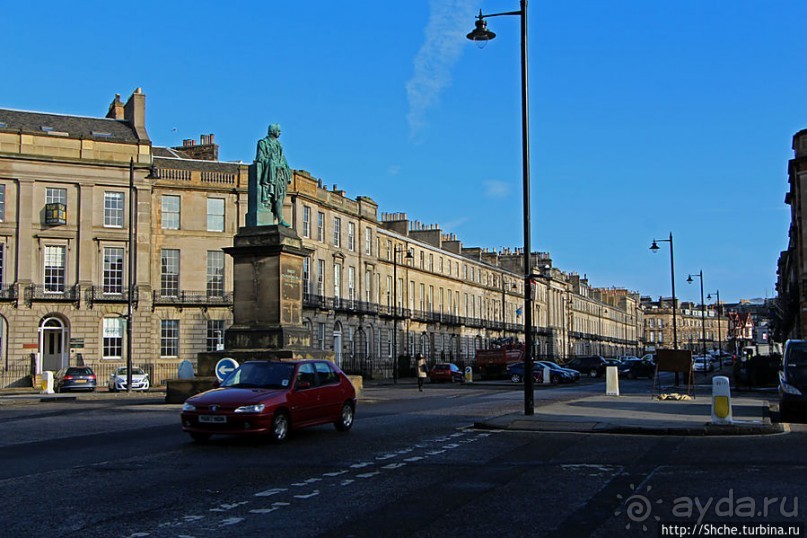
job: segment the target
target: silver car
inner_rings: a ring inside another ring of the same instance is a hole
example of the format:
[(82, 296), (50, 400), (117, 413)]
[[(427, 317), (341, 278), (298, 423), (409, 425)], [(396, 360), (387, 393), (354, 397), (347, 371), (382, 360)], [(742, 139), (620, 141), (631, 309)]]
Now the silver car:
[[(123, 391), (127, 390), (127, 367), (120, 367), (113, 371), (110, 376), (108, 385), (111, 392)], [(148, 391), (150, 387), (150, 381), (147, 373), (137, 366), (132, 369), (132, 391)]]

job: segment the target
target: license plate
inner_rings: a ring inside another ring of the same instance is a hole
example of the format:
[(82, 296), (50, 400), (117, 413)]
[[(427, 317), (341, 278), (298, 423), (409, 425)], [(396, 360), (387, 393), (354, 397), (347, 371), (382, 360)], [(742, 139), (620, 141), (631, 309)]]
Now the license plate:
[(88, 381), (85, 379), (78, 379), (74, 381), (77, 383), (85, 383)]
[(199, 423), (226, 423), (228, 417), (224, 416), (199, 415)]

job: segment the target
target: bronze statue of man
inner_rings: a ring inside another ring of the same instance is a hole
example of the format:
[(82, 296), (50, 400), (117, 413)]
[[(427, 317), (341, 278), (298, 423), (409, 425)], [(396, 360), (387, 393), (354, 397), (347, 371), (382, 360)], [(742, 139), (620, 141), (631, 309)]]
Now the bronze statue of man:
[(292, 173), (284, 155), (282, 147), (278, 139), (281, 133), (280, 125), (274, 124), (269, 126), (267, 136), (258, 141), (256, 157), (255, 161), (257, 168), (258, 205), (270, 210), (279, 224), (290, 228), (290, 224), (283, 219), (283, 203), (285, 198), (287, 187), (292, 181)]

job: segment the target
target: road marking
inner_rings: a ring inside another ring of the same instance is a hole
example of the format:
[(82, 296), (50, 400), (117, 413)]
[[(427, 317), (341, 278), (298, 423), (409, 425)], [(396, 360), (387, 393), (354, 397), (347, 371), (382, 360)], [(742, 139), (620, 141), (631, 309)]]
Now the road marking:
[(219, 527), (228, 526), (234, 525), (244, 521), (245, 518), (233, 517), (234, 518), (230, 518), (223, 520), (219, 523)]
[(311, 478), (301, 482), (299, 482), (291, 484), (292, 486), (297, 487), (303, 487), (321, 481), (321, 478)]
[(334, 477), (339, 476), (348, 472), (347, 470), (342, 470), (342, 471), (323, 473), (322, 477), (323, 476), (330, 477)]
[(341, 480), (340, 486), (346, 486), (351, 484), (356, 481), (352, 479), (347, 479), (342, 481)]
[(450, 449), (456, 448), (460, 446), (460, 445), (452, 443), (452, 444), (443, 445), (443, 448)]
[(446, 452), (446, 450), (433, 450), (425, 453), (430, 456), (434, 455), (438, 455)]
[(245, 504), (248, 504), (248, 500), (236, 503), (219, 505), (219, 507), (209, 509), (209, 511), (214, 512), (222, 512), (231, 510)]
[(389, 470), (395, 469), (406, 466), (408, 464), (404, 463), (394, 463), (383, 466), (382, 469), (391, 469)]
[(266, 497), (278, 494), (287, 491), (287, 488), (274, 488), (269, 490), (268, 490), (254, 494), (254, 496), (262, 497)]
[(423, 456), (416, 456), (408, 458), (407, 458), (403, 461), (410, 462), (414, 462), (419, 461), (425, 459)]
[(373, 465), (372, 463), (366, 462), (361, 462), (363, 463), (359, 463), (351, 465), (350, 468), (355, 469), (359, 469), (367, 467)]
[(380, 471), (376, 471), (369, 473), (365, 473), (357, 475), (356, 474), (357, 478), (363, 478), (361, 479), (371, 478), (373, 477), (381, 474)]
[(250, 513), (257, 514), (266, 514), (278, 510), (279, 507), (272, 507), (274, 508), (264, 509), (253, 509), (249, 511)]
[(308, 494), (304, 495), (294, 495), (294, 498), (299, 499), (308, 499), (319, 495), (320, 494), (319, 490), (314, 490), (314, 491)]

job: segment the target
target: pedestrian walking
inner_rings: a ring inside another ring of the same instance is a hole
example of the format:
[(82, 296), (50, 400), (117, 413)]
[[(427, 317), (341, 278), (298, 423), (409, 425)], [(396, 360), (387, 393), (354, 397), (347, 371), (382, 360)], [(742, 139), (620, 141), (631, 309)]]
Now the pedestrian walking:
[(425, 357), (421, 354), (417, 354), (417, 375), (418, 387), (419, 391), (423, 392), (423, 385), (424, 381), (427, 377), (428, 373), (428, 368)]

